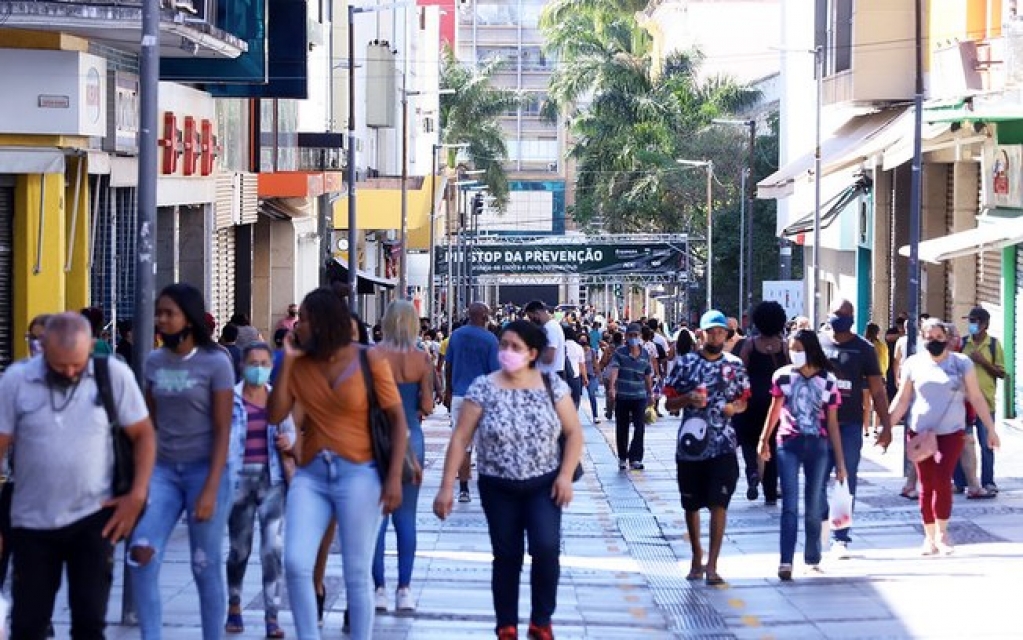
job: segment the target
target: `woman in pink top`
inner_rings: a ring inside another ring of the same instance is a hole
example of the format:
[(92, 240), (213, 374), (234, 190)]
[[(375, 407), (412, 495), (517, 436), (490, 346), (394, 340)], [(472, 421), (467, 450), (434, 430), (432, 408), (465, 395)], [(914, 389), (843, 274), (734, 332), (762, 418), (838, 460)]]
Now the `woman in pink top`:
[(799, 471), (801, 466), (805, 477), (804, 512), (804, 527), (805, 531), (804, 560), (809, 569), (816, 570), (821, 559), (821, 528), (823, 519), (822, 490), (826, 477), (829, 438), (835, 453), (837, 482), (844, 482), (846, 477), (837, 417), (840, 398), (835, 375), (815, 333), (808, 330), (800, 330), (789, 342), (789, 354), (792, 364), (781, 367), (774, 373), (771, 391), (772, 401), (759, 443), (759, 455), (766, 461), (771, 457), (770, 440), (777, 426), (777, 462), (782, 498), (779, 579), (791, 581), (793, 560), (798, 528)]

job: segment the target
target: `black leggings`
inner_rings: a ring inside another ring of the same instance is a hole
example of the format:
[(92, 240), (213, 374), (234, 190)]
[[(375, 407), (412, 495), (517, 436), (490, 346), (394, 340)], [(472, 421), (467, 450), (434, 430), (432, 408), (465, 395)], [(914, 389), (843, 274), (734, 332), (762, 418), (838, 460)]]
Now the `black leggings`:
[(778, 477), (776, 459), (776, 439), (772, 437), (770, 441), (771, 459), (764, 464), (763, 477), (759, 477), (758, 466), (759, 457), (758, 452), (759, 440), (767, 414), (752, 407), (742, 414), (742, 419), (736, 425), (736, 431), (745, 464), (745, 471), (747, 483), (752, 485), (758, 482), (763, 485), (764, 499), (770, 501), (776, 501), (779, 495), (778, 486)]

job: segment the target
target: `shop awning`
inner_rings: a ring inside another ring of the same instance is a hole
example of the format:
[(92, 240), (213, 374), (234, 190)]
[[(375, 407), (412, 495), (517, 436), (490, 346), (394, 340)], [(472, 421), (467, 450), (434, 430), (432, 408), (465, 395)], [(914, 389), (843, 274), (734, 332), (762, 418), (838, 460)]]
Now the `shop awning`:
[(258, 173), (258, 195), (262, 198), (302, 198), (315, 197), (325, 194), (340, 193), (344, 191), (343, 173), (339, 171), (283, 171), (285, 172)]
[(966, 121), (977, 122), (1001, 122), (1023, 120), (1023, 105), (1015, 104), (1002, 104), (987, 106), (980, 106), (975, 108), (965, 105), (955, 108), (940, 108), (924, 109), (924, 123), (954, 123)]
[[(848, 206), (854, 202), (862, 195), (870, 192), (873, 183), (867, 175), (859, 174), (856, 181), (821, 205), (820, 224), (821, 229), (827, 228), (845, 211)], [(815, 212), (811, 211), (784, 228), (781, 235), (785, 237), (794, 237), (813, 232)]]
[[(377, 293), (377, 288), (392, 289), (397, 285), (397, 280), (384, 278), (361, 271), (357, 271), (357, 287), (359, 295), (372, 295)], [(332, 280), (337, 280), (347, 283), (349, 271), (347, 265), (336, 257), (327, 264), (328, 277)]]
[(65, 155), (63, 150), (57, 148), (11, 147), (0, 148), (0, 174), (41, 174), (56, 173), (63, 174), (65, 170)]
[[(920, 259), (927, 262), (936, 263), (972, 255), (986, 251), (995, 250), (1023, 242), (1023, 218), (1008, 218), (986, 215), (978, 217), (978, 227), (921, 242), (918, 250)], [(899, 254), (904, 257), (908, 257), (911, 249), (907, 244), (899, 249)]]
[(295, 218), (300, 218), (312, 216), (311, 198), (264, 198), (259, 200), (258, 207), (258, 212), (263, 215), (275, 220), (289, 220)]
[[(821, 163), (822, 173), (826, 176), (843, 169), (859, 164), (867, 158), (864, 152), (884, 128), (905, 113), (904, 108), (877, 112), (854, 117), (841, 126), (828, 138), (821, 143)], [(812, 175), (815, 163), (815, 155), (812, 151), (786, 165), (757, 184), (757, 197), (763, 199), (785, 198), (793, 193), (795, 182), (809, 179)]]
[[(852, 118), (821, 145), (822, 173), (827, 176), (844, 169), (862, 164), (872, 158), (879, 158), (882, 169), (886, 171), (910, 161), (914, 150), (914, 112), (912, 108), (884, 111)], [(811, 178), (814, 166), (814, 154), (810, 153), (787, 165), (758, 184), (758, 198), (783, 198), (792, 194), (796, 180)], [(924, 152), (929, 152), (953, 145), (983, 142), (985, 137), (965, 131), (953, 132), (949, 122), (929, 122), (925, 119), (921, 131), (921, 137)]]

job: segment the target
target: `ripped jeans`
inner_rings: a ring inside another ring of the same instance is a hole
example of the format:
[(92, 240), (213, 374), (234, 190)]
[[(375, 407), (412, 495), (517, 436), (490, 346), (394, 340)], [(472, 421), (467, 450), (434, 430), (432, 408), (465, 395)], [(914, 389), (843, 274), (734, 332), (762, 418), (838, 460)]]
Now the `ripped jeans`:
[[(200, 522), (194, 519), (194, 508), (209, 472), (209, 462), (173, 464), (157, 462), (150, 482), (147, 508), (132, 536), (130, 546), (129, 565), (142, 640), (160, 640), (162, 631), (162, 607), (159, 574), (168, 540), (182, 513), (186, 511), (192, 572), (198, 592), (203, 638), (207, 640), (221, 640), (226, 613), (226, 591), (224, 577), (223, 543), (228, 515), (232, 501), (230, 480), (226, 468), (222, 476), (213, 517), (209, 520)], [(155, 553), (146, 561), (141, 561), (135, 556), (146, 547)]]

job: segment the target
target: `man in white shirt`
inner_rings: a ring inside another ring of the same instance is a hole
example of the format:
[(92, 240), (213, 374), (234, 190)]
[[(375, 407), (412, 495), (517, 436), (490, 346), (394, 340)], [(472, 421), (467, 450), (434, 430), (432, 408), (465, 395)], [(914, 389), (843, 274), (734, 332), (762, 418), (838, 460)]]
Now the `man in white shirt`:
[(527, 318), (532, 322), (543, 327), (547, 337), (547, 346), (539, 359), (537, 367), (542, 373), (556, 373), (565, 378), (565, 363), (566, 357), (564, 332), (559, 322), (551, 316), (544, 302), (535, 300), (526, 305), (524, 312)]

